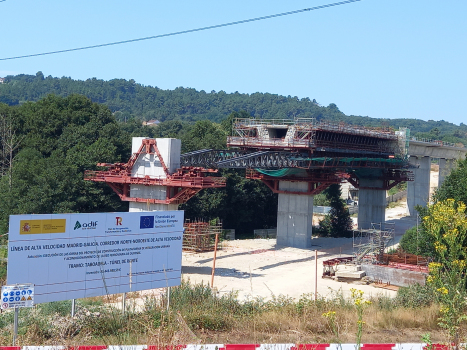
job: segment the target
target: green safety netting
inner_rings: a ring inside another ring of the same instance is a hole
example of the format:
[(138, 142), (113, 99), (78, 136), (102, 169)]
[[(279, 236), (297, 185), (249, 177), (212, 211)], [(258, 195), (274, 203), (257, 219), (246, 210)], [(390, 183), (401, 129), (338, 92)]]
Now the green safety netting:
[(270, 176), (277, 177), (281, 177), (291, 175), (297, 175), (303, 173), (307, 172), (306, 171), (302, 169), (292, 168), (284, 168), (282, 169), (274, 170), (254, 169), (257, 171), (263, 174)]
[[(353, 162), (364, 161), (369, 161), (386, 163), (399, 164), (404, 162), (404, 159), (396, 158), (370, 158), (366, 157), (362, 158), (330, 158), (325, 157), (309, 158), (296, 157), (291, 160), (310, 161), (323, 164), (337, 161), (341, 163), (349, 164)], [(305, 174), (307, 170), (296, 168), (284, 168), (282, 169), (274, 170), (254, 169), (263, 174), (274, 177), (282, 177), (286, 176), (295, 175)], [(372, 173), (379, 170), (375, 169), (367, 169)]]
[(355, 158), (351, 157), (343, 158), (338, 158), (334, 159), (334, 158), (323, 157), (311, 158), (295, 157), (290, 159), (293, 159), (291, 160), (306, 161), (311, 161), (319, 163), (329, 162), (333, 162), (337, 160), (338, 162), (347, 163), (362, 161), (372, 161), (377, 162), (394, 163), (400, 163), (404, 162), (404, 160), (399, 158), (371, 158), (367, 157)]

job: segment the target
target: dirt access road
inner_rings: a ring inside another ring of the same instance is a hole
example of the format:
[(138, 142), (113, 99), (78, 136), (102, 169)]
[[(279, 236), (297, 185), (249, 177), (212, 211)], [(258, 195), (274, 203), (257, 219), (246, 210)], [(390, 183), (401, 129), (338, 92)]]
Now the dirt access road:
[[(393, 297), (397, 292), (366, 285), (359, 285), (339, 282), (326, 278), (321, 278), (323, 267), (323, 261), (331, 258), (352, 255), (353, 251), (352, 238), (313, 238), (312, 247), (308, 249), (302, 249), (278, 246), (275, 239), (261, 239), (224, 241), (222, 250), (217, 252), (216, 269), (214, 280), (214, 286), (222, 293), (237, 291), (239, 299), (253, 298), (258, 297), (269, 298), (273, 295), (284, 295), (297, 298), (306, 293), (314, 293), (315, 287), (315, 250), (318, 250), (318, 280), (317, 291), (319, 296), (330, 297), (340, 291), (347, 297), (350, 293), (350, 288), (357, 288), (364, 291), (366, 296), (381, 294)], [(199, 283), (210, 284), (213, 259), (213, 252), (199, 253), (184, 252), (182, 263), (183, 278), (188, 279), (193, 283)], [(416, 221), (405, 217), (406, 205), (402, 205), (387, 210), (386, 219), (395, 223), (396, 243), (407, 229), (416, 225)]]
[[(222, 293), (237, 291), (239, 299), (253, 298), (258, 297), (269, 298), (273, 295), (284, 295), (297, 298), (306, 293), (315, 293), (315, 250), (318, 250), (318, 275), (317, 292), (320, 297), (331, 297), (336, 293), (341, 292), (347, 297), (350, 293), (350, 288), (357, 288), (363, 291), (366, 296), (375, 296), (379, 294), (395, 297), (396, 291), (378, 288), (370, 285), (358, 285), (351, 283), (344, 283), (321, 277), (323, 269), (322, 261), (336, 257), (352, 255), (353, 251), (352, 238), (314, 238), (310, 249), (302, 249), (277, 246), (275, 239), (261, 239), (228, 241), (223, 243), (223, 249), (217, 252), (216, 271), (213, 285)], [(213, 252), (193, 253), (183, 252), (182, 269), (183, 278), (195, 283), (210, 284), (213, 259)], [(386, 221), (395, 223), (395, 244), (399, 241), (406, 230), (416, 225), (416, 219), (406, 217), (406, 204), (403, 199), (396, 207), (386, 209)], [(433, 168), (431, 174), (432, 191), (436, 188), (438, 180), (437, 168)]]

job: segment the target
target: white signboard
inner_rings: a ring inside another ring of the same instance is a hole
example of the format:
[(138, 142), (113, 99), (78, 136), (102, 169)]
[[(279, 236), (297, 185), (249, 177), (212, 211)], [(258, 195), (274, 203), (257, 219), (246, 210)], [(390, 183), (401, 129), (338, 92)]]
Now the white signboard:
[(34, 284), (23, 284), (21, 285), (8, 285), (2, 286), (2, 290), (1, 292), (2, 298), (1, 309), (15, 308), (24, 307), (34, 307)]
[(73, 214), (16, 215), (10, 216), (7, 280), (8, 284), (34, 283), (35, 287), (35, 303), (74, 299), (179, 285), (181, 281), (181, 267), (184, 212), (179, 210), (159, 212), (137, 212)]

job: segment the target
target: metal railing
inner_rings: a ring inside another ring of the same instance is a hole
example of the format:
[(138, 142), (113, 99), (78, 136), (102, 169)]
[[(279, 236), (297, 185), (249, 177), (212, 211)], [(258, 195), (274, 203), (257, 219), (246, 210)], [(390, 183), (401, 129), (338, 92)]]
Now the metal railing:
[(313, 144), (311, 140), (292, 139), (284, 140), (286, 139), (275, 138), (271, 139), (249, 138), (232, 136), (227, 138), (227, 146), (246, 147), (263, 147), (286, 148), (310, 148)]
[(315, 124), (315, 118), (307, 118), (285, 119), (267, 119), (245, 118), (239, 118), (234, 120), (234, 126), (241, 126), (246, 127), (262, 125), (278, 126), (287, 125), (312, 124), (311, 125)]
[(459, 148), (466, 148), (466, 146), (464, 144), (460, 143), (453, 143), (440, 140), (439, 140), (424, 138), (410, 137), (409, 141), (426, 142), (426, 143), (435, 144), (441, 146), (445, 146)]

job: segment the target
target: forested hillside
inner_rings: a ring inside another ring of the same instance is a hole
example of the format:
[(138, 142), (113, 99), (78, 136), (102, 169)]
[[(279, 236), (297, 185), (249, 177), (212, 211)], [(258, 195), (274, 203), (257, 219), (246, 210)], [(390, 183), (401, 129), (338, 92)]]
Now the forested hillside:
[(278, 95), (266, 93), (242, 94), (237, 92), (228, 94), (223, 91), (215, 92), (198, 91), (194, 89), (180, 87), (173, 90), (163, 90), (156, 87), (144, 86), (132, 80), (116, 79), (105, 81), (94, 78), (84, 81), (74, 80), (67, 77), (57, 78), (49, 76), (45, 78), (41, 71), (34, 75), (25, 75), (7, 76), (4, 83), (0, 85), (0, 101), (11, 106), (20, 105), (28, 101), (37, 101), (51, 93), (64, 97), (74, 93), (84, 95), (94, 102), (107, 105), (118, 121), (127, 121), (133, 118), (141, 121), (155, 119), (162, 121), (177, 120), (189, 122), (200, 120), (209, 120), (218, 123), (233, 112), (246, 111), (249, 115), (260, 118), (290, 118), (299, 117), (306, 118), (313, 117), (319, 120), (342, 121), (351, 124), (378, 127), (382, 126), (395, 128), (408, 127), (414, 136), (467, 144), (467, 125), (463, 124), (459, 126), (443, 121), (425, 121), (414, 119), (380, 119), (358, 116), (345, 116), (334, 103), (326, 107), (321, 106), (313, 99)]
[[(84, 181), (84, 171), (97, 169), (97, 162), (127, 162), (130, 157), (131, 137), (136, 136), (181, 138), (184, 152), (207, 148), (225, 148), (229, 122), (236, 114), (231, 115), (224, 123), (218, 124), (205, 120), (192, 123), (169, 121), (161, 123), (157, 128), (145, 126), (133, 119), (126, 123), (118, 122), (106, 105), (94, 103), (85, 96), (73, 94), (67, 97), (51, 95), (36, 102), (27, 102), (20, 105), (10, 106), (0, 103), (0, 245), (5, 241), (9, 216), (13, 214), (128, 211), (128, 207), (106, 184)], [(263, 183), (245, 179), (244, 172), (232, 170), (221, 173), (227, 178), (227, 187), (213, 191), (203, 191), (181, 208), (189, 219), (206, 219), (221, 218), (225, 228), (236, 229), (239, 234), (248, 234), (257, 228), (268, 228), (275, 225), (277, 204), (277, 197)]]

